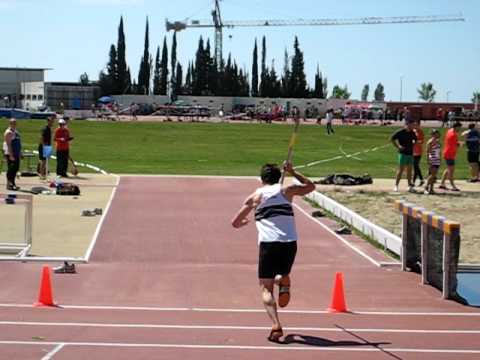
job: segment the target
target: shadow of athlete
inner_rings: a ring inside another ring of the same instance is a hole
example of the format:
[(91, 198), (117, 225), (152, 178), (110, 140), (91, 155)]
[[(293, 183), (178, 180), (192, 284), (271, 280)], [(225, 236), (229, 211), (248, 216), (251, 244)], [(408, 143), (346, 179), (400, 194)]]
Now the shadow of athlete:
[(280, 343), (285, 345), (294, 344), (299, 344), (303, 345), (323, 347), (364, 346), (368, 346), (377, 347), (381, 345), (389, 345), (389, 342), (373, 342), (363, 341), (345, 340), (335, 341), (324, 338), (300, 334), (288, 334)]

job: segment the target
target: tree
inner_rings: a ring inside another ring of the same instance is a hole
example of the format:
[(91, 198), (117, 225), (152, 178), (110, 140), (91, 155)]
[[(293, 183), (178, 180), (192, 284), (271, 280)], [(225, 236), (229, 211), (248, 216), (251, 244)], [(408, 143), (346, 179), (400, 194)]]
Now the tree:
[(361, 100), (365, 102), (368, 101), (369, 88), (369, 84), (365, 84), (362, 90), (361, 96)]
[(281, 92), (283, 97), (290, 97), (291, 91), (290, 84), (291, 86), (291, 74), (289, 61), (289, 57), (287, 49), (285, 49), (284, 56), (284, 63), (283, 72), (281, 80), (281, 87), (282, 91)]
[(84, 86), (85, 86), (89, 85), (90, 81), (89, 80), (88, 74), (86, 72), (82, 74), (81, 74), (79, 78), (79, 83)]
[(252, 67), (251, 96), (254, 97), (258, 97), (258, 56), (257, 41), (255, 38), (255, 41), (253, 53)]
[(102, 95), (109, 95), (116, 94), (116, 86), (118, 77), (117, 68), (117, 52), (115, 47), (116, 46), (112, 44), (110, 48), (109, 56), (109, 60), (106, 66), (106, 73), (103, 69), (99, 75), (99, 84), (101, 88)]
[(476, 104), (480, 104), (480, 91), (475, 91), (473, 92), (472, 103)]
[(131, 81), (130, 77), (128, 73), (128, 67), (126, 61), (126, 45), (125, 38), (123, 21), (123, 17), (121, 17), (119, 26), (118, 30), (117, 53), (117, 73), (116, 86), (115, 84), (117, 94), (123, 94), (129, 91), (131, 86)]
[(436, 94), (436, 90), (434, 90), (433, 85), (433, 84), (429, 82), (430, 83), (422, 83), (417, 91), (420, 99), (425, 101), (428, 102), (433, 102), (434, 99)]
[(137, 93), (145, 95), (149, 95), (150, 91), (150, 82), (152, 63), (153, 61), (149, 52), (149, 25), (147, 17), (146, 24), (144, 49), (144, 52), (141, 61), (139, 71), (137, 89), (138, 89)]
[(157, 47), (157, 51), (156, 53), (154, 70), (153, 83), (153, 94), (156, 95), (160, 95), (161, 93), (161, 80), (160, 82), (161, 76), (161, 72), (160, 51), (160, 47)]
[(208, 63), (206, 60), (206, 50), (205, 50), (203, 38), (200, 36), (198, 47), (196, 54), (195, 64), (194, 68), (195, 70), (193, 73), (193, 86), (192, 95), (206, 95), (208, 90), (208, 69), (207, 71)]
[(175, 88), (174, 91), (175, 95), (177, 95), (182, 94), (183, 76), (183, 71), (182, 67), (180, 63), (177, 63), (176, 72)]
[(351, 95), (351, 94), (348, 90), (348, 88), (346, 84), (343, 88), (336, 84), (332, 90), (332, 98), (341, 99), (349, 99)]
[(268, 85), (267, 86), (268, 70), (266, 64), (267, 49), (266, 48), (266, 38), (264, 35), (262, 38), (262, 46), (261, 65), (261, 69), (259, 96), (264, 97), (266, 96), (266, 89)]
[(306, 77), (304, 69), (304, 63), (303, 52), (300, 50), (298, 38), (299, 37), (295, 36), (294, 47), (294, 54), (292, 59), (291, 76), (291, 87), (292, 91), (291, 96), (297, 98), (302, 98), (306, 97), (308, 92), (307, 87)]
[(314, 89), (312, 94), (314, 98), (318, 98), (323, 99), (325, 98), (323, 81), (322, 74), (319, 69), (319, 65), (317, 63), (317, 72), (316, 70)]
[(175, 91), (176, 91), (177, 87), (175, 83), (177, 78), (176, 77), (177, 52), (177, 47), (176, 30), (173, 35), (172, 41), (171, 56), (171, 99), (176, 101), (177, 95)]
[(376, 88), (374, 94), (374, 100), (377, 101), (383, 102), (385, 99), (384, 86), (380, 83), (379, 83)]
[(168, 65), (168, 50), (167, 46), (166, 37), (164, 37), (164, 41), (162, 51), (162, 55), (160, 69), (160, 80), (159, 87), (160, 85), (160, 90), (159, 94), (163, 95), (167, 95), (168, 81), (168, 72), (169, 74)]

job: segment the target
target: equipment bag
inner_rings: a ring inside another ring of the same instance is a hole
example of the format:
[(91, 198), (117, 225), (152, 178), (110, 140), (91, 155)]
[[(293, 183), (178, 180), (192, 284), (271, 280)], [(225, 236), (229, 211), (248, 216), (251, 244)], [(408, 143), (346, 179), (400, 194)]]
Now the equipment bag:
[(57, 186), (56, 193), (58, 195), (66, 195), (75, 196), (80, 195), (80, 190), (78, 186), (78, 185), (71, 183), (62, 183)]

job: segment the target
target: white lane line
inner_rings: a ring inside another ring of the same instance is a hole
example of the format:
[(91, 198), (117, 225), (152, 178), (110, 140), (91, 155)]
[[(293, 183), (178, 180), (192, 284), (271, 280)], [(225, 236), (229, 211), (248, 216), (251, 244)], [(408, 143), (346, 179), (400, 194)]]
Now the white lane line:
[(378, 267), (381, 267), (381, 264), (368, 255), (364, 252), (356, 247), (339, 235), (337, 234), (327, 226), (312, 216), (297, 204), (293, 205), (310, 219), (315, 222), (321, 226), (328, 232), (341, 241), (347, 246), (355, 252), (373, 264)]
[[(291, 346), (287, 345), (267, 346), (217, 345), (183, 344), (142, 343), (118, 343), (96, 342), (63, 342), (64, 346), (91, 347), (129, 348), (166, 348), (224, 350), (269, 350), (292, 351), (322, 351), (326, 352), (330, 351), (343, 352), (381, 352), (386, 350), (392, 353), (437, 353), (460, 354), (480, 354), (480, 349), (439, 349), (417, 348), (381, 348), (366, 344), (361, 344), (356, 347), (335, 347)], [(11, 341), (0, 341), (0, 345), (56, 345), (61, 344), (56, 342)]]
[(50, 352), (43, 357), (42, 358), (41, 360), (49, 360), (53, 359), (53, 356), (59, 352), (65, 345), (65, 343), (60, 343)]
[[(240, 313), (265, 313), (265, 309), (255, 308), (240, 308), (236, 309), (230, 308), (208, 308), (186, 307), (182, 308), (164, 307), (144, 307), (122, 306), (107, 306), (85, 305), (62, 305), (61, 309), (95, 310), (109, 310), (132, 311), (147, 311), (170, 312), (201, 312)], [(448, 316), (471, 317), (480, 317), (480, 312), (424, 312), (420, 311), (414, 312), (388, 311), (353, 311), (344, 314), (347, 316), (356, 315), (398, 316)], [(297, 310), (279, 310), (280, 313), (289, 314), (331, 314), (325, 310), (319, 310), (299, 309)], [(37, 309), (31, 304), (14, 304), (2, 303), (0, 308), (28, 308)], [(335, 314), (336, 317), (341, 314)]]
[[(260, 326), (239, 326), (217, 325), (188, 325), (156, 324), (133, 324), (111, 323), (68, 322), (40, 322), (18, 321), (0, 321), (0, 326), (4, 325), (23, 326), (38, 326), (45, 327), (49, 326), (56, 327), (83, 327), (106, 328), (131, 328), (154, 329), (172, 329), (195, 330), (236, 330), (263, 331), (271, 329), (270, 327)], [(347, 331), (361, 333), (384, 333), (429, 334), (480, 334), (480, 330), (450, 330), (428, 329), (401, 329), (379, 328), (352, 328), (324, 327), (285, 327), (284, 329), (290, 331), (334, 332), (342, 332)]]
[(116, 176), (116, 182), (115, 186), (112, 191), (108, 202), (106, 207), (102, 214), (101, 218), (97, 226), (94, 234), (86, 253), (84, 257), (84, 261), (88, 262), (90, 258), (94, 248), (100, 232), (102, 226), (109, 211), (114, 198), (118, 189), (120, 181), (120, 177), (116, 175), (113, 176)]

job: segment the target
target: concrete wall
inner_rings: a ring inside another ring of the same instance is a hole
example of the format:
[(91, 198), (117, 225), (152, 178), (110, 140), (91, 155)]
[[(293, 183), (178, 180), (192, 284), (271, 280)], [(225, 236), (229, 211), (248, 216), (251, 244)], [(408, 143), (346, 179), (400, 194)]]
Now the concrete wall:
[(42, 69), (9, 68), (0, 68), (0, 99), (3, 99), (8, 96), (10, 100), (5, 106), (21, 106), (20, 99), (21, 87), (21, 83), (44, 82), (44, 70)]
[(34, 110), (35, 112), (39, 108), (44, 105), (45, 101), (44, 88), (44, 82), (23, 82), (20, 86), (20, 106), (25, 109), (30, 110)]

